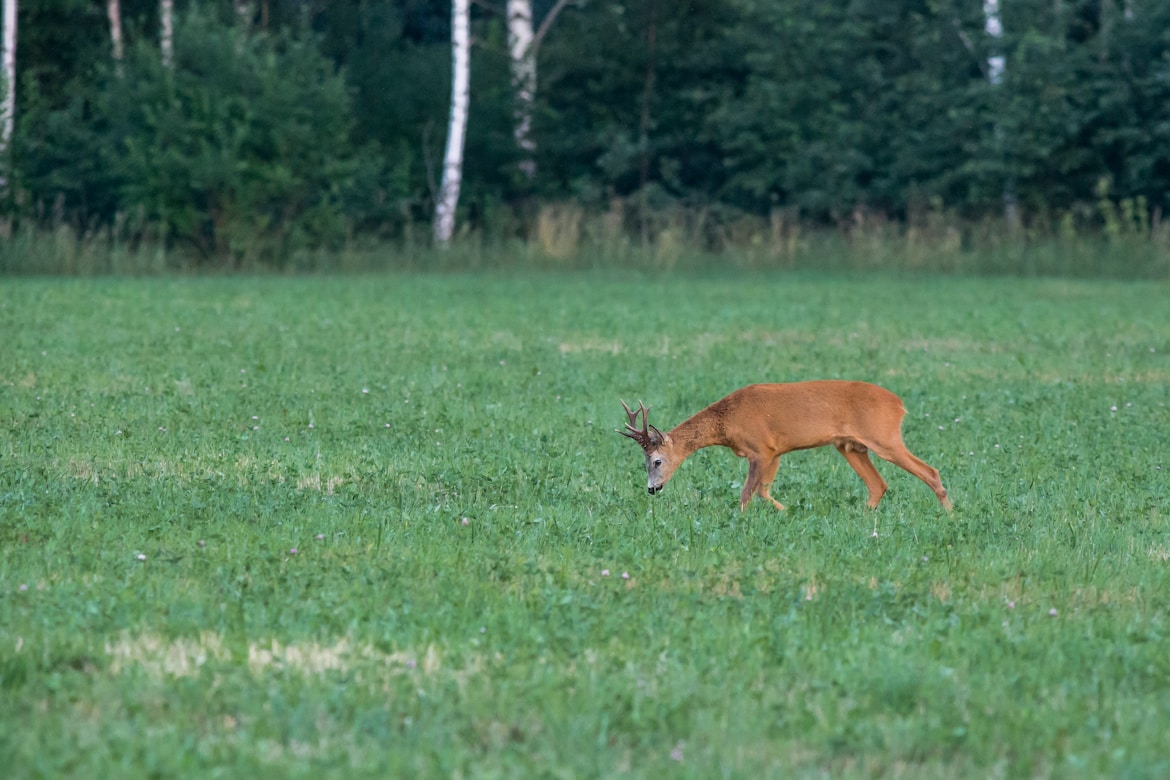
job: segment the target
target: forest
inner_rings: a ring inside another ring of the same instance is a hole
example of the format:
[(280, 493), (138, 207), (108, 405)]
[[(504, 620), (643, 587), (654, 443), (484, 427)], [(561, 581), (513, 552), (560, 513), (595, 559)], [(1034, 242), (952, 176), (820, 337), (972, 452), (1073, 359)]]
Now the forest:
[[(796, 230), (846, 233), (874, 223), (895, 232), (934, 227), (967, 243), (1000, 236), (1099, 235), (1122, 232), (1165, 243), (1164, 213), (1170, 204), (1170, 4), (1148, 0), (856, 0), (830, 4), (808, 0), (531, 0), (534, 76), (525, 141), (517, 143), (517, 95), (505, 0), (475, 0), (470, 9), (470, 100), (455, 241), (578, 243), (618, 238), (637, 245), (680, 239), (714, 252), (780, 238)], [(10, 137), (4, 139), (1, 214), (9, 236), (66, 231), (88, 241), (166, 248), (207, 265), (280, 264), (299, 251), (430, 241), (452, 93), (452, 7), (437, 0), (281, 0), (160, 3), (156, 0), (20, 0)], [(160, 41), (162, 7), (173, 8), (173, 40)]]

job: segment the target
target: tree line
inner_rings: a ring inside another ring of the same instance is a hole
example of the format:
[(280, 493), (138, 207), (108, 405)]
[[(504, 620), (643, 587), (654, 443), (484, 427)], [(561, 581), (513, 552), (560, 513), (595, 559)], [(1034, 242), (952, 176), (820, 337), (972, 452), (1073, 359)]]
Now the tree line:
[[(931, 213), (956, 222), (1002, 221), (1007, 229), (1109, 228), (1101, 214), (1121, 214), (1144, 229), (1157, 225), (1170, 202), (1170, 4), (1148, 0), (853, 0), (836, 4), (810, 0), (478, 0), (470, 5), (469, 101), (456, 230), (500, 238), (529, 237), (542, 211), (563, 205), (611, 220), (629, 237), (652, 242), (664, 217), (689, 220), (700, 240), (715, 248), (743, 239), (736, 226), (781, 218), (811, 225), (846, 226), (864, 214), (906, 225)], [(452, 5), (431, 0), (205, 0), (20, 0), (14, 81), (4, 84), (14, 122), (1, 154), (3, 214), (9, 230), (57, 228), (189, 250), (212, 261), (244, 257), (277, 258), (294, 248), (342, 246), (356, 241), (427, 240), (442, 176), (452, 85)], [(509, 27), (518, 10), (527, 9), (538, 47)], [(1102, 212), (1101, 202), (1126, 206)]]

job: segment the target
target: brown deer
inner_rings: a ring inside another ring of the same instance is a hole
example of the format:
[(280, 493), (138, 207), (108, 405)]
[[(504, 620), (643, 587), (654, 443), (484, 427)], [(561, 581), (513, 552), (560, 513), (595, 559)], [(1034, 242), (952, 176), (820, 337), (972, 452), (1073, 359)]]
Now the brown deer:
[[(902, 441), (901, 424), (906, 411), (898, 395), (866, 382), (823, 380), (781, 384), (754, 384), (742, 388), (712, 404), (664, 434), (648, 422), (649, 408), (640, 403), (635, 412), (621, 401), (629, 420), (622, 434), (636, 441), (645, 452), (649, 494), (659, 493), (684, 459), (703, 447), (720, 445), (749, 461), (749, 469), (741, 494), (740, 509), (744, 510), (756, 494), (769, 501), (782, 511), (785, 507), (769, 495), (781, 456), (792, 451), (833, 445), (865, 483), (869, 493), (867, 505), (875, 509), (888, 487), (868, 456), (869, 450), (919, 478), (931, 488), (945, 509), (953, 508), (937, 470), (910, 453)], [(641, 428), (636, 427), (639, 414), (642, 418)]]

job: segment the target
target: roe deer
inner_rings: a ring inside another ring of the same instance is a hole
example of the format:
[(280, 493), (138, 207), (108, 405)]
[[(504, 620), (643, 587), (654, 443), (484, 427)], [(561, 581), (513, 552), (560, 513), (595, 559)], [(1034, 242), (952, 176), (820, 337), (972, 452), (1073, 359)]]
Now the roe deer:
[[(635, 440), (645, 452), (649, 494), (657, 494), (684, 460), (700, 448), (722, 445), (750, 462), (739, 506), (743, 511), (756, 494), (769, 501), (782, 511), (785, 507), (769, 495), (781, 456), (791, 451), (833, 445), (865, 483), (869, 493), (867, 505), (875, 509), (888, 487), (868, 456), (869, 450), (919, 478), (931, 488), (945, 509), (953, 508), (936, 469), (911, 454), (902, 442), (901, 425), (906, 410), (897, 394), (866, 382), (825, 380), (780, 384), (754, 384), (737, 390), (664, 433), (648, 423), (649, 408), (641, 404), (635, 412), (621, 401), (629, 420), (622, 434)], [(641, 429), (635, 427), (639, 414), (643, 417)]]

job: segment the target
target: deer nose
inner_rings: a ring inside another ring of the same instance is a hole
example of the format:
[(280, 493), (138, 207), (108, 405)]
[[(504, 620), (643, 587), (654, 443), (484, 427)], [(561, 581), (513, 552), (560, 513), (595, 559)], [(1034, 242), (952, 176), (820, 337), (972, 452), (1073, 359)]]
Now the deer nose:
[(648, 492), (650, 495), (654, 495), (662, 490), (662, 486), (648, 486)]

